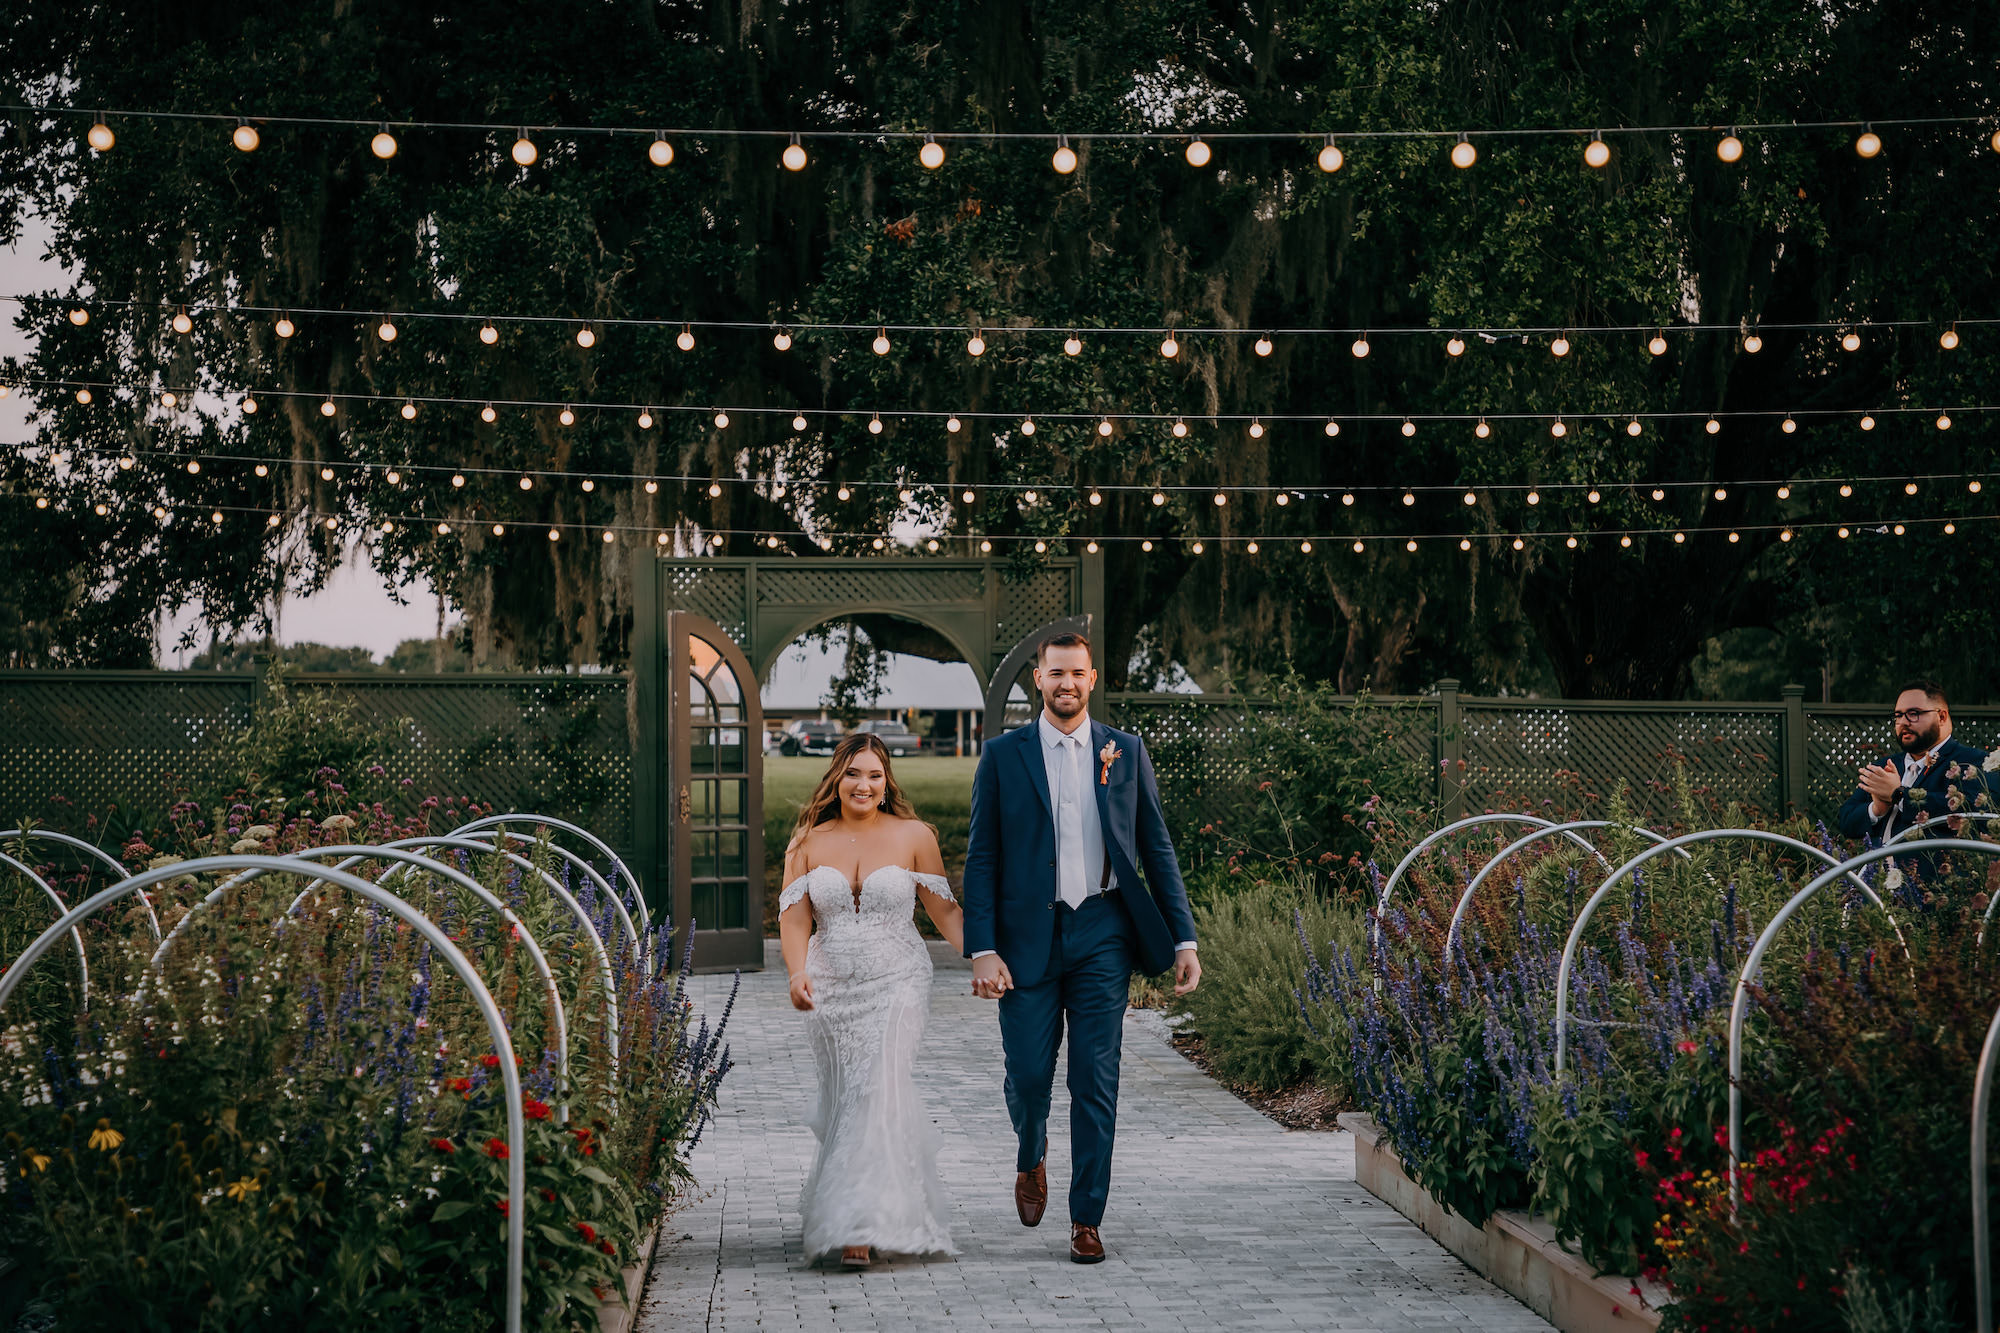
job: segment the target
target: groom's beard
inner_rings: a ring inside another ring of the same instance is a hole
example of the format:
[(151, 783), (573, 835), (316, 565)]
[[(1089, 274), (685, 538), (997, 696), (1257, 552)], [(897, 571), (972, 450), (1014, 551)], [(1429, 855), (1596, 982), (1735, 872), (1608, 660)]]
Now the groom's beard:
[(1045, 694), (1045, 705), (1054, 716), (1065, 719), (1078, 715), (1085, 708), (1085, 699), (1081, 693), (1067, 695)]

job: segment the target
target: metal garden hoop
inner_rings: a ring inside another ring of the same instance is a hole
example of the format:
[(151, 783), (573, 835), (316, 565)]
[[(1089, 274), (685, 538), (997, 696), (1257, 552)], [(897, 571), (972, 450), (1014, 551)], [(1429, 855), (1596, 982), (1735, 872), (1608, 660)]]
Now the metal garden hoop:
[[(494, 826), (525, 822), (531, 827), (542, 826), (560, 830), (580, 839), (605, 856), (611, 864), (614, 876), (624, 879), (638, 910), (640, 924), (648, 934), (651, 929), (650, 914), (640, 884), (618, 855), (596, 835), (574, 823), (544, 815), (517, 812), (483, 817), (449, 831), (453, 837)], [(633, 930), (633, 924), (619, 894), (612, 897), (628, 930)], [(645, 937), (634, 929), (635, 947), (644, 961)]]
[[(18, 827), (10, 830), (0, 830), (0, 840), (17, 839), (24, 841), (38, 839), (58, 843), (84, 853), (98, 861), (110, 870), (115, 881), (124, 879), (132, 873), (129, 869), (100, 847), (72, 835), (47, 829)], [(161, 929), (149, 894), (141, 896), (154, 940), (161, 939)]]

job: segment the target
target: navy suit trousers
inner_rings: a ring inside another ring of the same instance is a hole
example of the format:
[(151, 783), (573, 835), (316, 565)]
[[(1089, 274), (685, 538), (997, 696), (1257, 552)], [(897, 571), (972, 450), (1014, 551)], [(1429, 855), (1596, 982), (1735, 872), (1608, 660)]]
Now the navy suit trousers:
[(1053, 947), (1048, 971), (1039, 983), (1007, 992), (998, 1003), (1005, 1064), (1005, 1099), (1018, 1140), (1017, 1171), (1031, 1170), (1047, 1156), (1047, 1129), (1057, 1057), (1066, 1027), (1069, 1041), (1067, 1084), (1071, 1099), (1072, 1174), (1069, 1201), (1071, 1222), (1100, 1226), (1108, 1195), (1116, 1120), (1123, 1022), (1137, 942), (1127, 912), (1116, 894), (1092, 896), (1076, 909), (1057, 901), (1050, 910)]

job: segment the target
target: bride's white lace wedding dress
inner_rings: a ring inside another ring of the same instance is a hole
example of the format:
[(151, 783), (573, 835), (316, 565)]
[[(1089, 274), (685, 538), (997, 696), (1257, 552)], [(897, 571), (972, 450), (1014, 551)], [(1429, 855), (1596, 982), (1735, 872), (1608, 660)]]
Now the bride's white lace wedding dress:
[(844, 871), (816, 866), (783, 889), (780, 913), (807, 896), (817, 925), (805, 957), (815, 1007), (803, 1014), (818, 1071), (819, 1097), (809, 1121), (820, 1146), (801, 1196), (805, 1254), (809, 1262), (853, 1244), (897, 1254), (956, 1254), (946, 1220), (947, 1203), (936, 1169), (936, 1135), (913, 1086), (912, 1072), (928, 1013), (933, 964), (912, 918), (919, 886), (948, 901), (953, 899), (946, 879), (891, 865), (870, 873), (862, 882), (858, 899)]

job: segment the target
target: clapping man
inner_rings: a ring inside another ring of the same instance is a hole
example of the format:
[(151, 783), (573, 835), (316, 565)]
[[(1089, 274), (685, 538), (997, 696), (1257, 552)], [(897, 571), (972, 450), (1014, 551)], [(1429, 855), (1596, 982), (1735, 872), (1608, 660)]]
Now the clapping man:
[(1979, 783), (1949, 777), (1953, 765), (1968, 766), (1978, 772), (1987, 753), (1953, 739), (1949, 704), (1943, 688), (1934, 681), (1919, 680), (1900, 691), (1892, 715), (1896, 739), (1902, 753), (1859, 769), (1859, 786), (1838, 811), (1837, 824), (1842, 834), (1881, 843), (1923, 818), (1954, 814), (1948, 792), (1955, 785), (1962, 795), (1958, 810), (1971, 808)]

